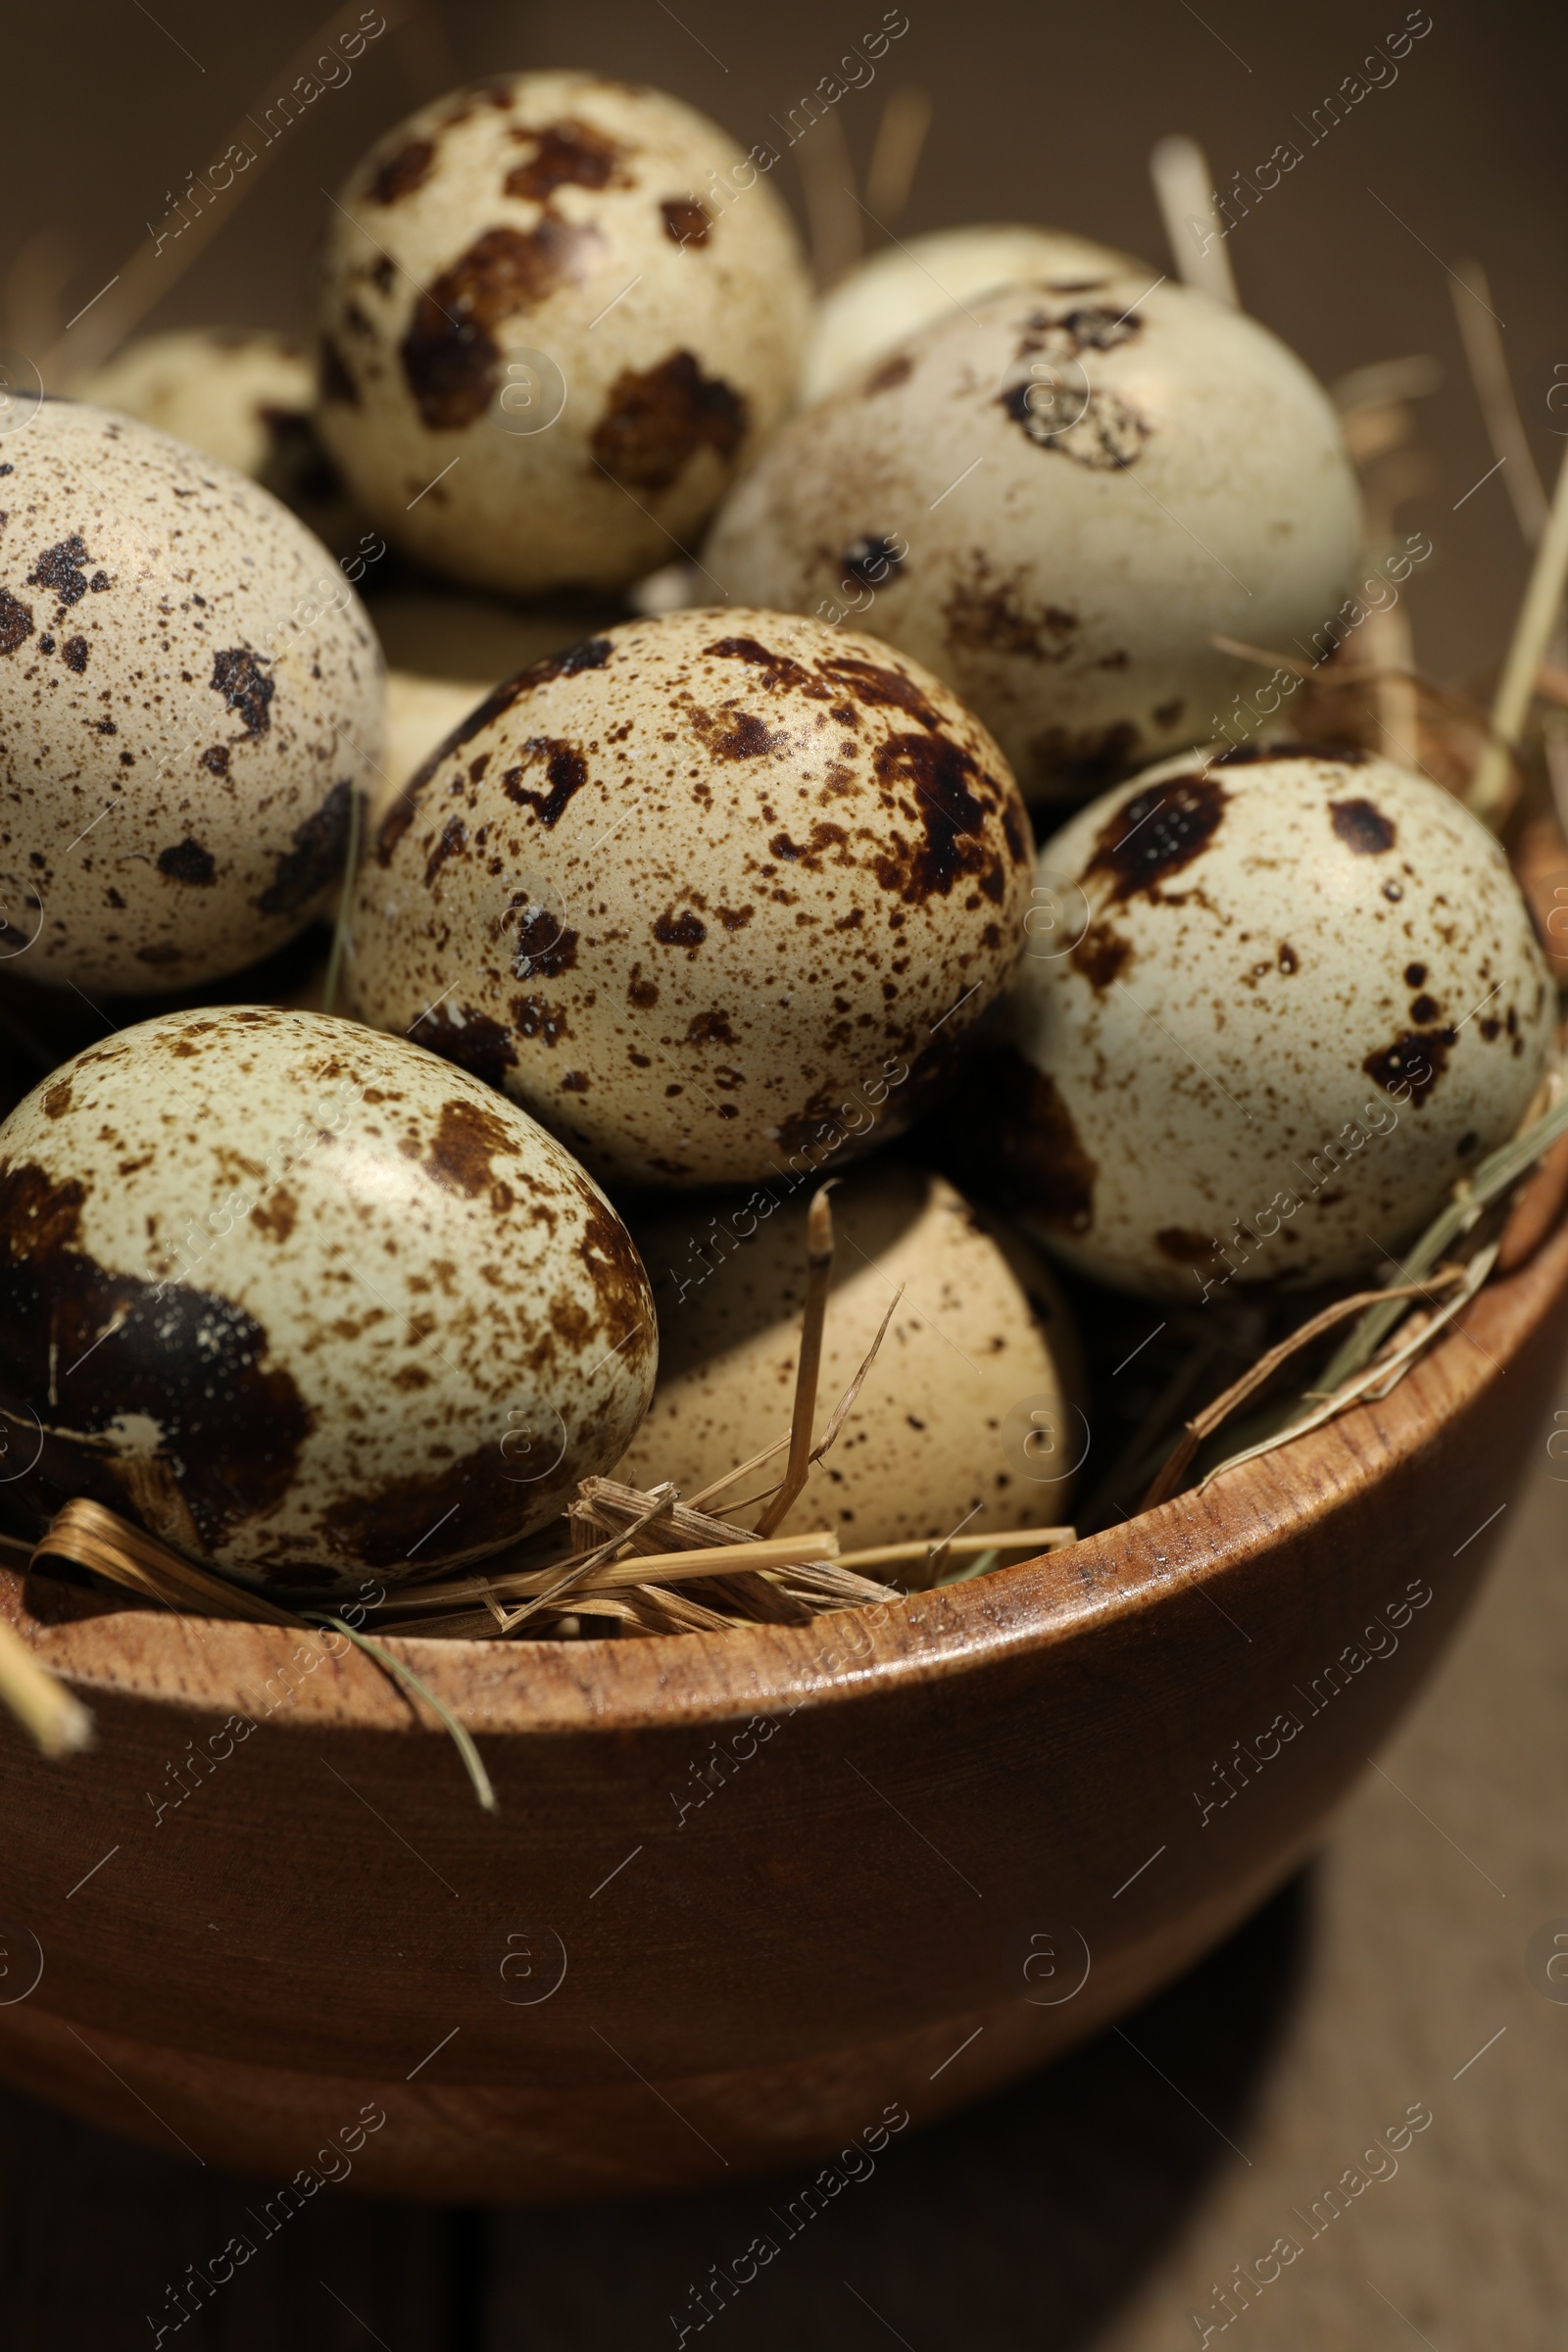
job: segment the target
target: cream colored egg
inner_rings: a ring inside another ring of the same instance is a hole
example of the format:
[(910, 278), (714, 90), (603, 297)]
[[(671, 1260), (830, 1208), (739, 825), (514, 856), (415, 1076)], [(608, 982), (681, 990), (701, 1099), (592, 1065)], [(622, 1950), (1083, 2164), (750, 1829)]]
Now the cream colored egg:
[(429, 104), (381, 140), (353, 174), (327, 218), (318, 312), (323, 341), (321, 434), (380, 527), (426, 562), (464, 581), (526, 593), (564, 584), (618, 586), (661, 564), (705, 522), (739, 465), (753, 454), (792, 401), (808, 312), (808, 284), (784, 204), (725, 133), (675, 99), (582, 73), (508, 74)]
[(1133, 269), (1069, 294), (1036, 283), (979, 297), (787, 424), (721, 510), (703, 560), (732, 598), (844, 620), (887, 639), (945, 678), (995, 734), (1030, 801), (1071, 803), (1166, 750), (1214, 737), (1214, 712), (1250, 672), (1211, 644), (1213, 633), (1290, 649), (1331, 618), (1357, 561), (1361, 521), (1355, 481), (1330, 400), (1286, 347), (1245, 315)]
[[(1140, 269), (1133, 258), (1069, 232), (1021, 224), (985, 224), (935, 231), (885, 246), (849, 272), (820, 301), (807, 350), (801, 392), (802, 403), (814, 402), (858, 377), (913, 334), (996, 289), (1022, 280), (1040, 284), (1056, 296), (1089, 296), (1102, 289), (1107, 278)], [(1159, 275), (1150, 268), (1146, 283)]]
[[(838, 1247), (826, 1320), (815, 1431), (818, 1438), (870, 1349), (889, 1307), (904, 1289), (878, 1354), (840, 1435), (782, 1523), (783, 1533), (831, 1526), (845, 1550), (897, 1543), (1062, 1523), (1087, 1441), (1077, 1345), (1059, 1290), (1035, 1252), (973, 1208), (945, 1181), (904, 1164), (886, 1162), (853, 1173), (832, 1195)], [(643, 1487), (666, 1478), (691, 1496), (789, 1432), (805, 1292), (807, 1192), (773, 1183), (740, 1204), (735, 1197), (665, 1212), (637, 1231), (661, 1318), (661, 1373), (653, 1403), (618, 1476)], [(783, 1455), (706, 1506), (720, 1515), (778, 1477)]]
[(1386, 760), (1280, 753), (1173, 760), (1094, 803), (1040, 852), (1040, 896), (1054, 917), (1026, 959), (1014, 1016), (1015, 1053), (994, 1065), (966, 1114), (973, 1162), (1064, 1259), (1121, 1286), (1191, 1303), (1253, 1283), (1296, 1289), (1351, 1277), (1379, 1278), (1448, 1200), (1452, 1186), (1515, 1130), (1549, 1062), (1555, 1013), (1552, 988), (1524, 904), (1496, 841), (1445, 791)]
[(6, 438), (0, 511), (0, 948), (22, 978), (98, 995), (193, 986), (237, 970), (284, 944), (309, 922), (340, 872), (353, 800), (381, 763), (384, 688), (379, 654), (356, 595), (323, 548), (257, 484), (152, 428), (89, 406), (45, 400), (25, 426)]
[(371, 823), (434, 750), (499, 681), (624, 616), (624, 607), (603, 599), (521, 606), (492, 598), (407, 586), (374, 597), (366, 606), (387, 662), (387, 752), (371, 809)]
[(14, 1461), (36, 1455), (10, 1491), (41, 1516), (85, 1494), (241, 1583), (328, 1592), (420, 1576), (496, 1549), (557, 1516), (580, 1476), (610, 1468), (623, 1451), (650, 1397), (658, 1353), (651, 1296), (635, 1248), (606, 1198), (559, 1145), (514, 1105), (420, 1049), (319, 1014), (245, 1007), (171, 1014), (103, 1040), (55, 1072), (0, 1126), (0, 1392)]
[(335, 553), (354, 563), (377, 545), (316, 437), (317, 368), (311, 358), (289, 338), (264, 330), (199, 326), (136, 338), (81, 384), (81, 397), (103, 408), (133, 416), (262, 482)]
[(683, 1184), (748, 1181), (861, 1151), (912, 1120), (1016, 969), (1031, 880), (1027, 818), (1006, 765), (986, 733), (933, 677), (877, 643), (792, 616), (725, 608), (628, 622), (515, 676), (479, 707), (383, 816), (361, 867), (352, 921), (351, 1004), (368, 1022), (414, 1036), (494, 1082), (537, 1113), (608, 1181)]
[(256, 329), (187, 328), (147, 336), (130, 343), (84, 383), (81, 396), (98, 406), (137, 417), (242, 473), (260, 476), (293, 422), (307, 417), (316, 401), (316, 368), (301, 347), (283, 336)]

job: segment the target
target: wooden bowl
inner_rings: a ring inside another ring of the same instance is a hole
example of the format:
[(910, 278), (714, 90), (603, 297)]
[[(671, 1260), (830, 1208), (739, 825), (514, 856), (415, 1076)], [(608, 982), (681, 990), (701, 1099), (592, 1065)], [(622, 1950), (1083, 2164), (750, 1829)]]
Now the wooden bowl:
[(503, 1809), (481, 1814), (449, 1740), (366, 1657), (271, 1629), (100, 1605), (38, 1579), (0, 1578), (0, 1603), (95, 1709), (97, 1747), (53, 1767), (3, 1728), (8, 1795), (1, 1853), (0, 2073), (17, 2085), (157, 2144), (268, 2178), (344, 2173), (361, 2188), (432, 2199), (561, 2199), (711, 2184), (825, 2157), (974, 2100), (1097, 2031), (1195, 1960), (1297, 1867), (1445, 1645), (1484, 1568), (1564, 1339), (1568, 1230), (1558, 1229), (1381, 1403), (1059, 1555), (805, 1630), (574, 1644), (401, 1642), (400, 1650), (479, 1735)]

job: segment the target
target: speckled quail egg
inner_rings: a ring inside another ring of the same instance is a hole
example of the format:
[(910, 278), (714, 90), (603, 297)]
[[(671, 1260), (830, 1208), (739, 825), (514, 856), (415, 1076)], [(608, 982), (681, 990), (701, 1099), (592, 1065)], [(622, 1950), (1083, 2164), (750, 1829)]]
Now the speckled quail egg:
[(583, 73), (508, 74), (427, 105), (381, 140), (350, 177), (327, 220), (318, 313), (323, 342), (321, 434), (372, 516), (398, 543), (462, 580), (524, 593), (571, 583), (615, 587), (649, 571), (703, 524), (733, 475), (790, 405), (808, 313), (808, 284), (784, 203), (724, 132), (670, 97)]
[(366, 607), (387, 662), (387, 751), (371, 806), (371, 822), (447, 735), (506, 677), (539, 660), (582, 641), (586, 634), (626, 616), (624, 605), (605, 599), (517, 606), (502, 599), (403, 586), (370, 598)]
[(379, 654), (362, 609), (339, 567), (294, 517), (253, 482), (150, 427), (86, 405), (46, 401), (5, 444), (0, 513), (0, 951), (27, 980), (113, 994), (205, 983), (259, 959), (302, 930), (340, 871), (352, 802), (380, 762), (384, 693)]
[(136, 417), (265, 484), (336, 553), (350, 554), (364, 532), (365, 517), (349, 499), (314, 432), (312, 415), (318, 399), (315, 361), (293, 340), (265, 330), (195, 326), (136, 338), (82, 383), (79, 395), (95, 405)]
[[(1107, 276), (1139, 269), (1133, 258), (1069, 232), (1021, 224), (985, 224), (935, 231), (881, 248), (839, 280), (820, 302), (808, 345), (801, 386), (802, 402), (815, 401), (864, 372), (910, 335), (997, 288), (1024, 280), (1043, 286), (1054, 295), (1068, 296), (1098, 291)], [(1149, 269), (1146, 284), (1159, 273)]]
[[(884, 1162), (853, 1173), (833, 1194), (837, 1243), (814, 1426), (818, 1436), (860, 1366), (901, 1285), (905, 1293), (858, 1399), (839, 1436), (782, 1524), (784, 1533), (831, 1525), (846, 1549), (911, 1541), (1060, 1523), (1069, 1502), (1071, 1475), (1087, 1444), (1077, 1346), (1060, 1294), (1038, 1254), (969, 1205), (947, 1182), (905, 1164)], [(667, 1477), (687, 1494), (699, 1493), (789, 1431), (805, 1291), (807, 1187), (792, 1197), (777, 1183), (752, 1195), (685, 1204), (637, 1230), (661, 1319), (661, 1372), (653, 1402), (619, 1476), (639, 1486)], [(783, 1457), (706, 1506), (718, 1513), (769, 1484)]]
[(1554, 997), (1524, 903), (1494, 838), (1440, 787), (1383, 759), (1278, 749), (1167, 761), (1085, 809), (1039, 853), (1040, 937), (1025, 961), (1010, 1047), (975, 1074), (965, 1124), (972, 1162), (1060, 1256), (1115, 1284), (1189, 1302), (1255, 1283), (1294, 1289), (1354, 1276), (1378, 1277), (1444, 1205), (1454, 1183), (1514, 1131), (1548, 1065)]
[(196, 327), (145, 336), (127, 345), (82, 384), (82, 396), (95, 405), (132, 416), (219, 460), (235, 470), (257, 477), (274, 451), (280, 421), (307, 416), (316, 399), (316, 368), (304, 350), (286, 337), (261, 330)]
[(627, 1230), (591, 1180), (530, 1117), (418, 1047), (317, 1014), (244, 1006), (169, 1014), (104, 1040), (56, 1071), (0, 1127), (0, 1395), (13, 1461), (31, 1462), (10, 1491), (44, 1514), (81, 1494), (119, 1510), (191, 1558), (251, 1586), (342, 1591), (370, 1574), (386, 1584), (486, 1554), (554, 1517), (578, 1477), (610, 1468), (624, 1450), (651, 1395), (658, 1350), (650, 1288)]
[(1027, 818), (1009, 771), (987, 733), (933, 677), (881, 645), (802, 617), (724, 608), (627, 622), (520, 672), (476, 709), (381, 817), (360, 870), (352, 917), (351, 1006), (368, 1022), (412, 1035), (505, 1089), (554, 1128), (608, 1182), (695, 1184), (751, 1181), (801, 1158), (808, 1168), (864, 1149), (912, 1120), (1017, 966), (1032, 879)]
[(1359, 497), (1332, 404), (1298, 361), (1255, 320), (1195, 292), (1128, 270), (1064, 294), (1038, 283), (980, 296), (788, 423), (724, 505), (703, 556), (735, 600), (845, 618), (899, 646), (947, 680), (998, 738), (1030, 801), (1071, 803), (1165, 751), (1212, 738), (1218, 703), (1251, 673), (1209, 642), (1214, 631), (1263, 646), (1290, 645), (1330, 620), (1358, 559)]

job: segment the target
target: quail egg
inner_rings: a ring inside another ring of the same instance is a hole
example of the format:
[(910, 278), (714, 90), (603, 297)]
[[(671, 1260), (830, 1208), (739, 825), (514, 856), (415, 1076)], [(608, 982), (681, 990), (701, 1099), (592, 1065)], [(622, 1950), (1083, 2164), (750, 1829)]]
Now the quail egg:
[(735, 472), (791, 404), (809, 307), (808, 283), (783, 202), (725, 133), (671, 97), (585, 74), (550, 72), (503, 76), (429, 104), (382, 139), (351, 176), (327, 220), (320, 294), (323, 439), (377, 523), (407, 549), (462, 581), (524, 593), (574, 583), (612, 588), (646, 573), (702, 526)]
[(304, 928), (340, 872), (353, 799), (380, 762), (384, 694), (379, 654), (361, 606), (339, 567), (294, 517), (253, 482), (144, 424), (84, 405), (46, 400), (5, 443), (0, 484), (0, 952), (26, 980), (113, 995), (217, 980), (272, 952)]
[(566, 1152), (520, 1110), (418, 1047), (320, 1015), (256, 1006), (172, 1013), (103, 1040), (58, 1069), (0, 1126), (0, 1396), (13, 1461), (31, 1461), (10, 1490), (42, 1516), (79, 1494), (122, 1512), (195, 1561), (250, 1586), (337, 1592), (371, 1575), (386, 1584), (478, 1557), (546, 1523), (582, 1475), (609, 1469), (624, 1450), (651, 1395), (658, 1352), (651, 1295), (639, 1257), (615, 1211)]
[(263, 483), (337, 554), (353, 554), (364, 535), (365, 516), (352, 505), (314, 432), (311, 416), (317, 402), (317, 368), (303, 349), (289, 338), (264, 330), (196, 326), (137, 338), (82, 382), (80, 396), (100, 407), (136, 417)]
[[(976, 297), (1020, 280), (1042, 285), (1056, 296), (1097, 291), (1108, 275), (1135, 271), (1141, 266), (1130, 257), (1068, 232), (1020, 224), (986, 224), (935, 231), (883, 247), (840, 279), (820, 301), (807, 350), (801, 392), (803, 403), (813, 402), (856, 378), (920, 329), (950, 316)], [(1150, 269), (1146, 282), (1158, 274)]]
[(1023, 966), (1010, 1046), (992, 1059), (965, 1108), (968, 1159), (1061, 1258), (1122, 1287), (1194, 1303), (1236, 1284), (1300, 1288), (1351, 1277), (1379, 1278), (1446, 1202), (1454, 1184), (1514, 1131), (1539, 1087), (1553, 1046), (1554, 994), (1523, 901), (1495, 839), (1443, 789), (1382, 758), (1278, 749), (1167, 761), (1085, 809), (1040, 852), (1037, 903), (1048, 913)]
[(147, 336), (129, 344), (84, 382), (81, 396), (98, 406), (137, 417), (240, 472), (259, 477), (274, 452), (283, 422), (307, 417), (316, 398), (316, 370), (305, 351), (290, 339), (264, 330), (189, 328)]
[[(900, 1288), (904, 1294), (854, 1408), (779, 1532), (833, 1527), (845, 1549), (1060, 1522), (1068, 1503), (1072, 1472), (1087, 1441), (1077, 1346), (1059, 1291), (1038, 1254), (969, 1205), (946, 1181), (905, 1164), (885, 1162), (851, 1174), (832, 1196), (838, 1246), (826, 1318), (815, 1427), (818, 1437), (861, 1365)], [(637, 1232), (661, 1317), (661, 1374), (652, 1404), (619, 1476), (640, 1487), (666, 1478), (690, 1495), (756, 1455), (790, 1430), (806, 1275), (808, 1191), (774, 1183), (752, 1194), (669, 1208)], [(718, 1515), (779, 1475), (783, 1456), (707, 1505)]]
[(1359, 557), (1359, 496), (1332, 404), (1300, 363), (1253, 318), (1131, 268), (1063, 293), (1038, 282), (979, 296), (790, 421), (728, 499), (703, 561), (735, 600), (810, 612), (883, 636), (944, 678), (995, 734), (1031, 802), (1071, 804), (1169, 749), (1213, 738), (1219, 702), (1253, 672), (1211, 645), (1213, 632), (1285, 648), (1331, 620)]
[(607, 1182), (693, 1184), (759, 1180), (783, 1164), (822, 1165), (897, 1132), (913, 1118), (1017, 967), (1032, 878), (1027, 817), (1008, 769), (986, 732), (932, 676), (882, 645), (799, 616), (727, 609), (677, 612), (623, 624), (519, 673), (479, 706), (385, 811), (361, 865), (352, 917), (351, 1004), (366, 1021), (412, 1036), (502, 1087), (552, 1126)]

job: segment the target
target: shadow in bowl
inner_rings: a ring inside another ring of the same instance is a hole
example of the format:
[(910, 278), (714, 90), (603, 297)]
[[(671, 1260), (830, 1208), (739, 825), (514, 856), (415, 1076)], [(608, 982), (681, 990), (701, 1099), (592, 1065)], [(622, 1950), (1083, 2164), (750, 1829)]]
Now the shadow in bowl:
[[(537, 2352), (612, 2352), (635, 2342), (744, 2344), (750, 2352), (856, 2352), (897, 2340), (929, 2352), (1081, 2352), (1181, 2227), (1217, 2168), (1242, 2162), (1249, 2119), (1301, 1984), (1311, 1938), (1312, 1878), (1302, 1873), (1210, 1956), (1126, 2021), (1060, 2063), (929, 2132), (893, 2139), (866, 2174), (805, 2221), (794, 2177), (746, 2190), (641, 2205), (498, 2214), (487, 2343), (526, 2342)], [(758, 2236), (778, 2248), (760, 2268), (745, 2253)], [(749, 2283), (724, 2284), (738, 2263)]]

